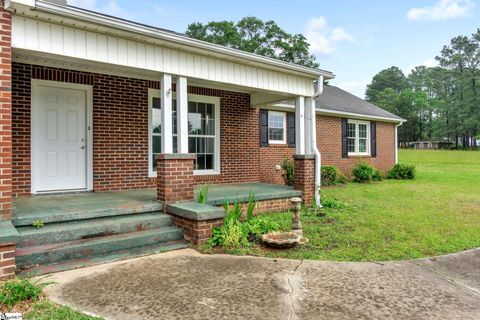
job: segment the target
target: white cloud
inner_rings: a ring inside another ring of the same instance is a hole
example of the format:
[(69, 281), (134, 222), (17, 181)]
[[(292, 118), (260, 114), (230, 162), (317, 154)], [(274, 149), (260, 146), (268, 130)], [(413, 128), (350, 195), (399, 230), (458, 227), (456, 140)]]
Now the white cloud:
[(313, 18), (309, 20), (306, 26), (305, 36), (310, 44), (310, 49), (311, 53), (316, 54), (321, 54), (325, 55), (332, 54), (335, 50), (335, 45), (340, 42), (356, 42), (355, 38), (347, 32), (347, 31), (340, 27), (330, 28), (325, 18), (321, 16), (322, 17)]
[(439, 1), (432, 6), (420, 7), (410, 9), (407, 14), (407, 19), (415, 21), (428, 21), (449, 20), (468, 16), (474, 6), (473, 0), (437, 0)]
[(408, 65), (403, 71), (404, 71), (405, 75), (409, 75), (415, 68), (415, 67), (420, 66), (431, 67), (435, 67), (439, 65), (438, 61), (433, 58), (430, 58), (420, 63)]

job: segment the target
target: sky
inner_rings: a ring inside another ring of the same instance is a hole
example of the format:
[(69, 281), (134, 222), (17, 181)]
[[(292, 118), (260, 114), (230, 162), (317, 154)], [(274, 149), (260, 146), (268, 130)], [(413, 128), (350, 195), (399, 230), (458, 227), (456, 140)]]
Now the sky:
[(179, 32), (185, 32), (189, 23), (225, 20), (237, 21), (246, 16), (255, 16), (264, 20), (273, 20), (288, 33), (304, 33), (310, 44), (310, 52), (316, 56), (321, 68), (331, 71), (337, 76), (331, 83), (363, 98), (366, 86), (378, 71), (396, 65), (407, 74), (417, 65), (436, 66), (435, 56), (439, 54), (443, 46), (448, 44), (451, 38), (460, 35), (470, 35), (480, 28), (480, 0), (368, 0), (364, 1), (352, 0), (288, 0), (243, 0), (239, 1), (201, 0), (67, 0), (69, 4), (155, 26)]

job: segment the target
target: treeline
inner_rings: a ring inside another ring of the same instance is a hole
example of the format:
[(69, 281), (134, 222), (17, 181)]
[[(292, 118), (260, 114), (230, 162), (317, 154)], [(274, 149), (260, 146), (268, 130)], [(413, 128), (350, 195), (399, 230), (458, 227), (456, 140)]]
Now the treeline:
[(440, 140), (453, 142), (457, 148), (477, 148), (477, 141), (480, 137), (480, 28), (470, 36), (459, 36), (452, 39), (449, 45), (444, 46), (439, 55), (435, 58), (439, 63), (438, 67), (430, 67), (421, 66), (417, 67), (407, 76), (397, 67), (392, 67), (381, 71), (373, 77), (372, 83), (367, 86), (366, 95), (367, 100), (407, 120), (405, 124), (399, 128), (399, 140), (402, 145), (406, 145), (410, 142), (421, 140)]

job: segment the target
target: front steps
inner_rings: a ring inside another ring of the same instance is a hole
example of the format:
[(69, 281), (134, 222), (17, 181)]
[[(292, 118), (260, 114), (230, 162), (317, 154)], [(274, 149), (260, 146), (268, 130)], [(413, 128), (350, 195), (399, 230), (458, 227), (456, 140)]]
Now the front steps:
[[(94, 215), (87, 215), (80, 213), (73, 216), (86, 217), (86, 219), (72, 220), (72, 214), (65, 215), (65, 222), (57, 218), (55, 222), (45, 223), (44, 227), (38, 228), (25, 224), (32, 221), (25, 219), (16, 221), (16, 227), (19, 234), (16, 257), (17, 269), (23, 275), (35, 275), (65, 270), (112, 261), (183, 248), (188, 245), (183, 239), (183, 231), (174, 226), (172, 217), (159, 211), (150, 212), (151, 207), (137, 208), (130, 208), (131, 211), (122, 211), (122, 215), (113, 215), (107, 211), (101, 212), (97, 211)], [(42, 217), (37, 214), (36, 219), (43, 222)]]

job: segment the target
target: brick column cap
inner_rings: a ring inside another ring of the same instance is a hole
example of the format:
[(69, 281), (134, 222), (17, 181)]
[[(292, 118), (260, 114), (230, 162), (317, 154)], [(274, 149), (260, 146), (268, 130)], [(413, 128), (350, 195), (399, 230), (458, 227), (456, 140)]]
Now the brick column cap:
[(180, 154), (177, 153), (173, 154), (158, 154), (156, 157), (157, 160), (195, 160), (196, 158), (196, 154)]
[(299, 154), (295, 154), (294, 156), (293, 154), (293, 158), (296, 160), (305, 160), (303, 159), (308, 160), (315, 159), (315, 155), (313, 154), (307, 154), (303, 155)]

